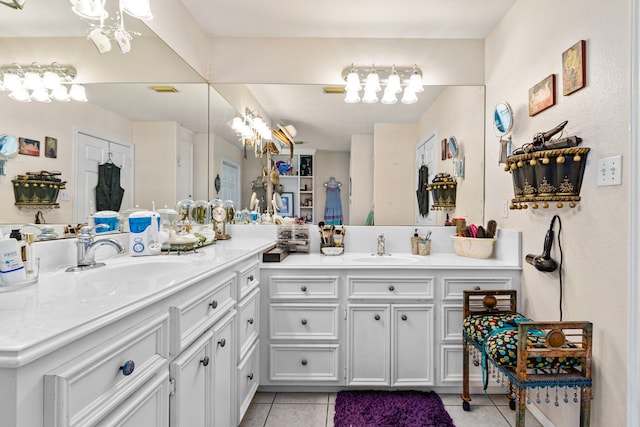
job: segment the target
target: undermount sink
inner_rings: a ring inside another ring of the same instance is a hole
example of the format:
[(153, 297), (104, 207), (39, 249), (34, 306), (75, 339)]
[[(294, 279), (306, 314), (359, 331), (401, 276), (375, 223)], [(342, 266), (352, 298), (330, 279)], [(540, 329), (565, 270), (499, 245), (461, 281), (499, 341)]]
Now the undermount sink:
[(412, 257), (392, 255), (385, 255), (379, 256), (374, 254), (369, 256), (355, 258), (351, 261), (358, 263), (379, 264), (409, 264), (416, 263), (418, 260)]
[(83, 283), (100, 284), (108, 283), (113, 284), (122, 283), (154, 285), (165, 285), (170, 283), (183, 277), (189, 264), (176, 260), (159, 259), (153, 261), (135, 262), (123, 264), (121, 263), (107, 264), (104, 266), (74, 273), (77, 275), (76, 280)]

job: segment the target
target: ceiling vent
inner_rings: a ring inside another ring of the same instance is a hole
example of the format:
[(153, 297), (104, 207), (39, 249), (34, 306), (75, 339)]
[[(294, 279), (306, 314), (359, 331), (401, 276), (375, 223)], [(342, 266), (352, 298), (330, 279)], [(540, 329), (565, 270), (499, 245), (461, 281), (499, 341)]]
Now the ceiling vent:
[(175, 87), (167, 85), (154, 85), (150, 87), (155, 91), (159, 93), (177, 93), (178, 91)]
[(329, 94), (344, 94), (346, 93), (344, 87), (336, 86), (324, 86), (323, 89), (324, 93)]

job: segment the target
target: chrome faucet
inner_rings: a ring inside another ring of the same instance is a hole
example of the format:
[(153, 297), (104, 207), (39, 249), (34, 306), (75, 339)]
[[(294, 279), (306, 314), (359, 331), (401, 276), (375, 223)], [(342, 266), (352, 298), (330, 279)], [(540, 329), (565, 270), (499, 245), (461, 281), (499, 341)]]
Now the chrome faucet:
[(384, 234), (380, 234), (377, 239), (377, 251), (376, 253), (378, 256), (382, 256), (386, 255), (385, 250), (385, 239)]
[(96, 263), (95, 258), (95, 252), (100, 246), (109, 245), (115, 248), (119, 254), (125, 251), (124, 247), (115, 239), (106, 239), (94, 240), (95, 234), (95, 228), (109, 227), (105, 225), (97, 225), (96, 227), (86, 226), (82, 227), (76, 239), (77, 257), (77, 266), (67, 268), (66, 271), (69, 272), (81, 271), (87, 269), (99, 267), (105, 265), (105, 263)]

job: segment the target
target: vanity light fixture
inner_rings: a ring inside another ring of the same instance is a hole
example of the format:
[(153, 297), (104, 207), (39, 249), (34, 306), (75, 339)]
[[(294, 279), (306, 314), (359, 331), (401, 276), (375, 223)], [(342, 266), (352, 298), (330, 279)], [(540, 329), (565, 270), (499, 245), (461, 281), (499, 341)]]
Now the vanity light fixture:
[(266, 122), (257, 112), (246, 109), (243, 117), (238, 116), (233, 119), (231, 125), (232, 128), (240, 138), (241, 143), (245, 147), (253, 147), (257, 156), (262, 150), (262, 144), (263, 140), (272, 141), (272, 133), (270, 127)]
[[(422, 71), (415, 65), (411, 67), (384, 67), (372, 65), (371, 67), (356, 67), (352, 65), (342, 71), (342, 76), (346, 83), (345, 88), (346, 95), (344, 101), (348, 103), (375, 103), (379, 101), (378, 93), (384, 90), (381, 102), (385, 104), (394, 104), (398, 101), (397, 94), (402, 93), (401, 103), (410, 104), (417, 102), (416, 93), (423, 92)], [(361, 99), (360, 90), (364, 91)], [(364, 81), (364, 88), (361, 86)]]
[[(151, 12), (149, 0), (118, 0), (118, 10), (111, 15), (107, 9), (107, 0), (70, 0), (72, 11), (82, 18), (91, 21), (99, 21), (96, 23), (91, 22), (88, 32), (88, 39), (92, 41), (98, 50), (100, 54), (111, 51), (111, 40), (114, 40), (124, 55), (131, 50), (131, 41), (134, 35), (140, 35), (139, 33), (126, 30), (124, 23), (124, 14), (143, 20), (150, 20), (154, 18)], [(105, 23), (108, 18), (109, 22)]]
[(54, 100), (62, 102), (73, 100), (81, 102), (87, 102), (85, 88), (81, 85), (73, 83), (78, 73), (74, 67), (60, 64), (55, 62), (45, 67), (35, 62), (30, 65), (22, 65), (16, 64), (0, 67), (0, 91), (8, 91), (10, 98), (23, 102), (37, 101), (42, 102), (50, 102)]

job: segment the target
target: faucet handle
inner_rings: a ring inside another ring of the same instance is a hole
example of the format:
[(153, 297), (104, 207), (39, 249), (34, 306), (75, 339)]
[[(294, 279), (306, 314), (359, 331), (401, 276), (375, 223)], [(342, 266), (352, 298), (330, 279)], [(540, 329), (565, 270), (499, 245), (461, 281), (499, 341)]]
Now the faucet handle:
[(86, 236), (91, 236), (95, 235), (95, 230), (103, 228), (109, 228), (109, 226), (105, 224), (95, 224), (97, 225), (89, 226), (91, 225), (83, 226), (81, 227), (79, 235)]

